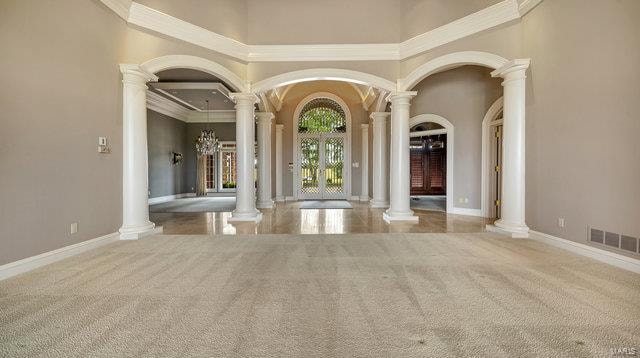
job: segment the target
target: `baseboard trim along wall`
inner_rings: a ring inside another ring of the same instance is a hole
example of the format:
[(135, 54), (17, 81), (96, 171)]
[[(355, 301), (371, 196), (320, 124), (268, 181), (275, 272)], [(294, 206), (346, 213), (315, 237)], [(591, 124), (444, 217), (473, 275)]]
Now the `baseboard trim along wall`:
[(483, 217), (482, 212), (480, 209), (462, 208), (458, 207), (454, 207), (452, 211), (453, 214), (470, 216), (474, 216)]
[(182, 194), (178, 194), (165, 196), (150, 198), (148, 200), (148, 204), (152, 205), (155, 204), (166, 202), (177, 199), (181, 198), (190, 197), (194, 197), (197, 195), (194, 193), (180, 193)]
[(34, 256), (0, 266), (0, 281), (35, 269), (73, 256), (99, 247), (114, 242), (119, 241), (119, 233), (117, 232), (92, 239)]
[(633, 272), (640, 274), (640, 260), (629, 257), (591, 246), (584, 244), (572, 241), (536, 231), (530, 230), (530, 238), (542, 242), (584, 256)]

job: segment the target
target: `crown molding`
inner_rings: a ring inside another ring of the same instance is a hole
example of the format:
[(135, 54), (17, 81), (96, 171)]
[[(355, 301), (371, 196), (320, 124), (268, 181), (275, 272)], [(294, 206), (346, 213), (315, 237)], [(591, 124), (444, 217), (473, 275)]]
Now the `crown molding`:
[(168, 116), (187, 123), (207, 123), (205, 122), (218, 123), (235, 122), (236, 118), (236, 110), (222, 110), (200, 111), (190, 110), (154, 92), (147, 90), (147, 108), (154, 111)]
[(130, 24), (190, 43), (237, 59), (244, 62), (331, 61), (394, 61), (403, 60), (457, 40), (518, 19), (543, 0), (525, 0), (520, 4), (515, 0), (505, 0), (479, 11), (402, 42), (386, 44), (318, 44), (296, 45), (248, 45), (174, 17), (130, 0), (100, 0), (108, 7)]

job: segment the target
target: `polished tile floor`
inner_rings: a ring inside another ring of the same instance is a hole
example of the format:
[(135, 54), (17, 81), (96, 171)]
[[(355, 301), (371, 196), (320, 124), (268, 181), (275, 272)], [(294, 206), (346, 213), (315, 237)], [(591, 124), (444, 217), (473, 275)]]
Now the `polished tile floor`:
[(382, 218), (383, 209), (370, 208), (367, 203), (351, 202), (353, 209), (299, 209), (300, 201), (291, 203), (278, 203), (274, 209), (262, 209), (263, 217), (262, 221), (258, 223), (228, 223), (231, 212), (201, 213), (150, 213), (150, 219), (158, 225), (163, 226), (164, 234), (326, 234), (375, 233), (422, 233), (455, 232), (484, 232), (486, 224), (493, 223), (492, 219), (458, 215), (452, 215), (441, 212), (414, 210), (420, 222), (395, 222), (391, 224), (386, 223)]

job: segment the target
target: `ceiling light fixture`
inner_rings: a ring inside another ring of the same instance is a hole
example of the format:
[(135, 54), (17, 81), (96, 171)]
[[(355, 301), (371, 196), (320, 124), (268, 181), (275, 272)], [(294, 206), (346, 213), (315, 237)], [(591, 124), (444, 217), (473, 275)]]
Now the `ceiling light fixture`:
[[(195, 145), (198, 156), (208, 155), (212, 155), (218, 152), (220, 148), (220, 144), (218, 138), (217, 138), (213, 129), (205, 128), (201, 133), (199, 137), (196, 138)], [(209, 100), (206, 100), (206, 109), (207, 121), (204, 127), (208, 127), (209, 123)]]

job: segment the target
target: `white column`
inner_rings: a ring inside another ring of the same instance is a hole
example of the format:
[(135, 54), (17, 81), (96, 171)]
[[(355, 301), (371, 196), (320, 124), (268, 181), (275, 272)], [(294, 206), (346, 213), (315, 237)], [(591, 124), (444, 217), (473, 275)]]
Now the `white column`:
[(257, 127), (257, 146), (258, 158), (257, 162), (258, 170), (258, 195), (257, 208), (272, 208), (274, 204), (272, 196), (271, 183), (271, 125), (274, 114), (270, 112), (261, 112), (256, 113)]
[(148, 158), (147, 135), (146, 81), (158, 81), (156, 76), (143, 70), (137, 65), (122, 64), (120, 68), (123, 78), (123, 223), (119, 231), (121, 240), (134, 240), (158, 230), (154, 230), (155, 224), (149, 220), (148, 199)]
[(373, 190), (370, 206), (376, 208), (385, 208), (389, 206), (388, 196), (389, 190), (388, 158), (387, 125), (387, 121), (390, 115), (390, 112), (374, 112), (369, 116), (372, 120), (373, 130), (372, 155), (373, 176), (372, 180)]
[(361, 162), (361, 190), (360, 201), (365, 202), (369, 200), (369, 168), (368, 164), (369, 160), (369, 123), (365, 124), (361, 124), (362, 137)]
[(280, 202), (284, 202), (283, 189), (283, 176), (282, 167), (283, 163), (282, 158), (283, 152), (283, 142), (282, 144), (283, 136), (283, 131), (284, 125), (280, 124), (276, 124), (276, 170), (275, 168), (276, 176), (276, 201)]
[(514, 237), (525, 238), (529, 236), (529, 229), (525, 222), (525, 87), (526, 71), (530, 63), (530, 59), (517, 59), (511, 61), (500, 68), (492, 72), (492, 76), (505, 78), (502, 83), (504, 90), (503, 129), (502, 191), (501, 195), (501, 218), (493, 224), (496, 226), (488, 226), (489, 230), (504, 232)]
[(254, 146), (255, 132), (255, 123), (254, 119), (255, 111), (255, 105), (259, 100), (255, 94), (249, 93), (232, 93), (231, 98), (236, 104), (236, 150), (237, 166), (236, 207), (228, 221), (252, 221), (256, 222), (261, 220), (262, 215), (256, 208), (255, 195), (254, 174), (255, 152)]
[(389, 208), (383, 215), (384, 220), (388, 222), (395, 221), (418, 221), (418, 217), (413, 215), (413, 211), (410, 208), (410, 188), (409, 137), (410, 101), (418, 92), (395, 92), (390, 94), (388, 99), (391, 103), (391, 135), (390, 158), (390, 204)]

